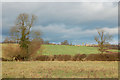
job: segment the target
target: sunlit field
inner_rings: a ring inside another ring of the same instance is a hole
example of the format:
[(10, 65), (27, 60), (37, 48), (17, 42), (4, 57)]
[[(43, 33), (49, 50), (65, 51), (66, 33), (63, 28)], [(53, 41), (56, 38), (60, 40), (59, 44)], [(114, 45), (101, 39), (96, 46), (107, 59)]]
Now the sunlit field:
[[(94, 54), (101, 53), (99, 52), (97, 47), (93, 47), (81, 46), (77, 46), (63, 45), (42, 45), (43, 47), (44, 48), (42, 53), (44, 54), (42, 55), (52, 55), (65, 54), (71, 55), (80, 54)], [(115, 52), (118, 52), (118, 50), (112, 49), (107, 51)], [(39, 51), (38, 50), (38, 52), (39, 52)]]
[(82, 53), (80, 54), (85, 54), (98, 53), (98, 52), (96, 47), (91, 47), (81, 46), (77, 46), (63, 45), (43, 45), (44, 48), (43, 53), (45, 55), (52, 55), (65, 54), (72, 55), (79, 54)]

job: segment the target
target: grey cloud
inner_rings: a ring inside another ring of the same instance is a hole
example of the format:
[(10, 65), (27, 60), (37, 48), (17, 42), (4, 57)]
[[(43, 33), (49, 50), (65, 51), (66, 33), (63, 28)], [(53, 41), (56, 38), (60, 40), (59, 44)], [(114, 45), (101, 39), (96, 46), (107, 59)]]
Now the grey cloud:
[(24, 12), (37, 15), (39, 20), (39, 23), (43, 24), (56, 23), (60, 23), (71, 24), (71, 22), (73, 22), (72, 24), (78, 24), (87, 22), (92, 21), (97, 21), (95, 20), (103, 21), (101, 20), (106, 21), (104, 20), (109, 21), (113, 20), (111, 21), (113, 21), (117, 19), (117, 7), (114, 7), (112, 3), (4, 3), (3, 6), (3, 12), (5, 17), (9, 17), (11, 18), (12, 16), (10, 17), (9, 15), (14, 15), (14, 17), (17, 17), (17, 15)]
[[(68, 25), (62, 25), (64, 24), (61, 25), (51, 24), (47, 26), (37, 26), (32, 29), (35, 30), (39, 30), (43, 31), (43, 35), (49, 35), (46, 37), (50, 39), (49, 40), (55, 39), (54, 38), (55, 36), (62, 39), (76, 39), (88, 37), (95, 37), (93, 36), (97, 35), (97, 30), (95, 29), (90, 29), (82, 30), (81, 27), (78, 26), (67, 29), (66, 26)], [(118, 35), (118, 27), (109, 28), (107, 27), (105, 27), (100, 29), (106, 30), (104, 31), (106, 32), (113, 35)]]
[[(100, 27), (106, 29), (108, 32), (108, 30), (112, 31), (111, 33), (115, 35), (118, 32), (114, 32), (117, 30), (115, 26), (117, 25), (117, 6), (113, 6), (115, 5), (112, 3), (100, 3), (102, 2), (96, 3), (92, 2), (92, 3), (85, 2), (75, 3), (56, 3), (58, 2), (52, 3), (37, 2), (35, 3), (26, 3), (22, 2), (24, 3), (3, 3), (3, 16), (2, 14), (3, 20), (3, 33), (5, 36), (6, 32), (8, 32), (10, 27), (12, 27), (17, 16), (21, 13), (25, 13), (34, 14), (39, 17), (36, 23), (33, 28), (34, 29), (40, 30), (43, 32), (43, 36), (42, 37), (46, 40), (54, 41), (58, 41), (58, 42), (64, 39), (73, 40), (81, 40), (85, 41), (86, 40), (89, 38), (89, 40), (93, 40), (93, 36), (94, 36), (96, 32), (95, 28)], [(90, 34), (94, 35), (92, 36), (88, 35)], [(84, 40), (82, 39), (86, 39)]]

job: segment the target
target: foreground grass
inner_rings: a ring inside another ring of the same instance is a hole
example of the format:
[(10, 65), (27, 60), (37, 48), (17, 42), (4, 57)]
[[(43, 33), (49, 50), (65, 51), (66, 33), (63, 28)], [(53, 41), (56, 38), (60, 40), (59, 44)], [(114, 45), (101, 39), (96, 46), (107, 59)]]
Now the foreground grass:
[(65, 61), (67, 62), (63, 61), (29, 61), (27, 62), (3, 62), (2, 65), (2, 77), (5, 78), (117, 78), (118, 76), (118, 62), (116, 61), (87, 61), (81, 62), (83, 61)]

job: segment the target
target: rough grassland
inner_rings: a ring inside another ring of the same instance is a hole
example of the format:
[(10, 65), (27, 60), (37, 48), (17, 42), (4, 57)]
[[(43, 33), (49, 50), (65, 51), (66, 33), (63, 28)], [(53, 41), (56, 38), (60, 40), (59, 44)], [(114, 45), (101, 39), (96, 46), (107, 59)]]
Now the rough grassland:
[(75, 61), (60, 61), (62, 62), (56, 61), (30, 61), (26, 62), (3, 62), (2, 65), (2, 77), (5, 78), (117, 78), (118, 76), (118, 62), (116, 61), (109, 61), (111, 62), (105, 61), (86, 61), (82, 62), (78, 61), (79, 62)]

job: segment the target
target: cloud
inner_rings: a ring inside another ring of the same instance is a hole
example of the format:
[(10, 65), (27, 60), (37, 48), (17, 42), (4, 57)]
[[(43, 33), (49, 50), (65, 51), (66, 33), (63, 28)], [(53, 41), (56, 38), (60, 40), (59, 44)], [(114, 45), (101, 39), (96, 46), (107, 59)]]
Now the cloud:
[(38, 15), (37, 21), (34, 26), (33, 29), (34, 30), (40, 30), (43, 32), (43, 36), (42, 36), (45, 40), (49, 40), (52, 42), (61, 42), (61, 41), (66, 39), (72, 41), (80, 40), (83, 41), (89, 41), (87, 42), (93, 41), (94, 37), (95, 34), (96, 36), (96, 28), (98, 28), (99, 27), (104, 29), (105, 31), (111, 33), (109, 34), (117, 35), (118, 31), (117, 30), (117, 25), (118, 11), (117, 13), (118, 7), (114, 4), (116, 3), (108, 2), (80, 2), (68, 3), (70, 2), (63, 3), (65, 2), (57, 3), (59, 2), (50, 3), (38, 2), (28, 3), (30, 2), (22, 3), (17, 3), (13, 2), (15, 3), (3, 3), (3, 13), (2, 18), (3, 22), (3, 35), (7, 36), (10, 28), (13, 26), (15, 21), (17, 17), (20, 13), (24, 13), (35, 14), (37, 17)]
[[(4, 12), (3, 16), (5, 19), (7, 18), (11, 19), (11, 21), (16, 19), (16, 18), (20, 13), (24, 13), (25, 11), (25, 13), (34, 14), (38, 16), (39, 25), (40, 24), (45, 24), (43, 25), (48, 24), (46, 25), (53, 23), (51, 24), (56, 23), (56, 24), (58, 23), (71, 24), (75, 25), (79, 24), (92, 22), (95, 21), (102, 21), (115, 22), (116, 19), (117, 21), (117, 7), (118, 6), (114, 7), (113, 3), (101, 3), (103, 2), (96, 3), (92, 2), (92, 3), (87, 2), (73, 3), (42, 3), (44, 2), (38, 3), (31, 3), (27, 2), (29, 3), (3, 3), (3, 14)], [(6, 22), (10, 22), (9, 20)], [(14, 16), (13, 18), (11, 17)], [(22, 7), (23, 6), (25, 7)]]
[(103, 30), (112, 35), (113, 35), (117, 34), (118, 36), (118, 27), (110, 28), (106, 27), (101, 29), (103, 29)]
[[(32, 29), (35, 30), (39, 30), (43, 31), (43, 35), (49, 35), (46, 37), (50, 39), (48, 40), (52, 40), (53, 39), (54, 40), (57, 36), (57, 39), (77, 39), (75, 40), (82, 38), (84, 38), (89, 37), (87, 38), (94, 37), (94, 36), (99, 34), (97, 34), (97, 30), (95, 29), (89, 29), (83, 30), (82, 27), (78, 26), (72, 27), (73, 28), (69, 28), (65, 27), (68, 26), (63, 24), (59, 25), (55, 24), (51, 24), (47, 26), (44, 26), (40, 25), (42, 26), (37, 26)], [(106, 32), (113, 35), (118, 35), (118, 27), (109, 28), (107, 27), (103, 27), (105, 28), (100, 28), (102, 29)]]

